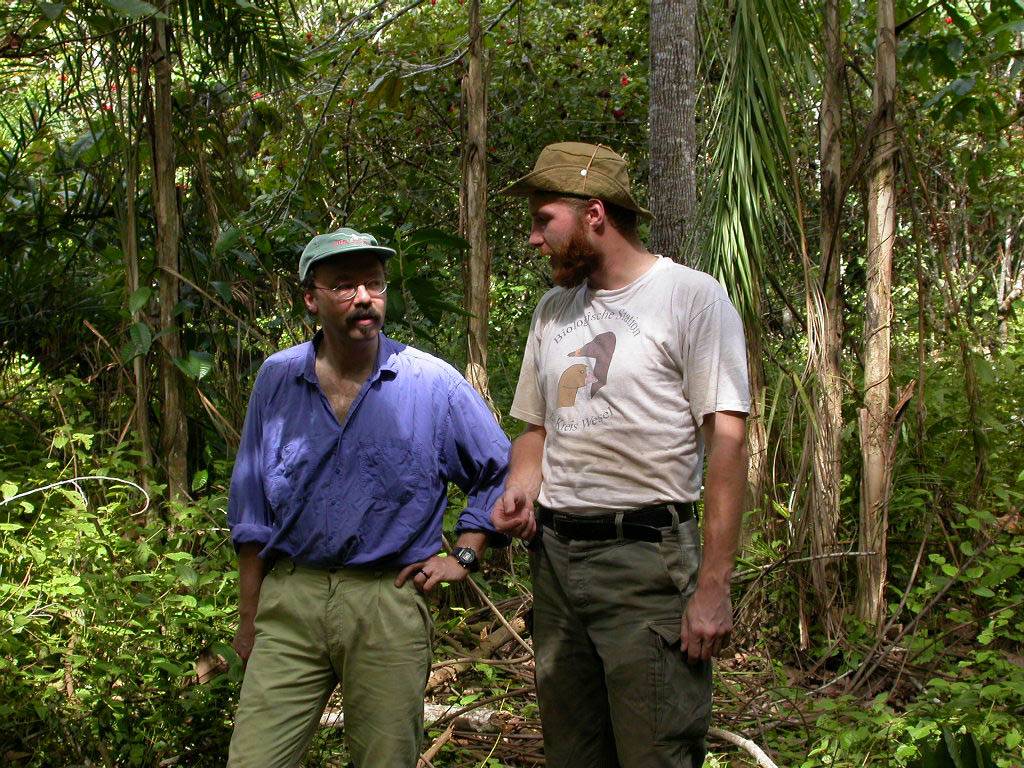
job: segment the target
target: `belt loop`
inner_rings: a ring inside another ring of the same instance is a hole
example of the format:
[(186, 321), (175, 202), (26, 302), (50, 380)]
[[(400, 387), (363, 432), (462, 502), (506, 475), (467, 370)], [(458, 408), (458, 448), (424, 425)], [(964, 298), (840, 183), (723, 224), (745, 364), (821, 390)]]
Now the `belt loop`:
[(623, 528), (623, 520), (624, 514), (621, 510), (615, 514), (615, 523), (616, 535), (618, 539), (624, 539)]
[(677, 533), (679, 522), (679, 514), (674, 503), (667, 503), (666, 506), (670, 513), (672, 518), (671, 531), (673, 534)]

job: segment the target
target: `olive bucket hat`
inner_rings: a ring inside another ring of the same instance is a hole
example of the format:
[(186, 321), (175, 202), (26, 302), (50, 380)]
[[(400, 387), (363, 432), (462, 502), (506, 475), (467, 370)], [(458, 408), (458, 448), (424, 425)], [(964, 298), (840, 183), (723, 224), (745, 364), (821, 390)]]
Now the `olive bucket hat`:
[(653, 219), (651, 212), (638, 204), (630, 193), (630, 183), (626, 161), (619, 155), (605, 146), (578, 142), (561, 142), (548, 145), (541, 152), (532, 171), (501, 191), (500, 195), (527, 196), (535, 192), (547, 192), (587, 198), (596, 198), (635, 212), (646, 219)]
[(307, 245), (301, 255), (298, 268), (300, 280), (304, 281), (312, 266), (323, 259), (343, 253), (368, 252), (374, 254), (383, 262), (396, 253), (393, 249), (379, 245), (374, 235), (362, 233), (350, 228), (342, 228), (334, 232), (315, 236)]

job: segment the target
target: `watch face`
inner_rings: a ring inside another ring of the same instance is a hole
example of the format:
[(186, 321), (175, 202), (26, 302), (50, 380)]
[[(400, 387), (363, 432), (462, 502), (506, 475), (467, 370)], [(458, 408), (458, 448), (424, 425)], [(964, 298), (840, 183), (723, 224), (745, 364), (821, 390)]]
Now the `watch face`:
[(456, 558), (462, 566), (471, 571), (474, 570), (477, 565), (478, 559), (475, 552), (470, 548), (460, 548), (454, 553)]

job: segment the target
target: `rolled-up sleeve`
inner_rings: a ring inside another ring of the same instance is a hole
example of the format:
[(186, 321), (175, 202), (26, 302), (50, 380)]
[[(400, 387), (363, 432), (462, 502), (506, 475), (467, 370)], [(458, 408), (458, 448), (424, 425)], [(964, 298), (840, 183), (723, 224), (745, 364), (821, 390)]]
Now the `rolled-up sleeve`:
[(443, 450), (443, 461), (449, 479), (467, 493), (467, 505), (460, 515), (456, 525), (456, 533), (467, 531), (482, 531), (490, 533), (490, 546), (506, 546), (510, 541), (509, 537), (496, 532), (490, 518), (491, 510), (503, 491), (508, 466), (509, 440), (480, 396), (468, 383), (463, 380), (453, 387), (449, 394), (449, 415)]
[(262, 473), (263, 435), (262, 407), (258, 377), (250, 399), (231, 479), (227, 518), (231, 533), (231, 540), (236, 550), (243, 544), (267, 545), (272, 533), (270, 512), (264, 489)]

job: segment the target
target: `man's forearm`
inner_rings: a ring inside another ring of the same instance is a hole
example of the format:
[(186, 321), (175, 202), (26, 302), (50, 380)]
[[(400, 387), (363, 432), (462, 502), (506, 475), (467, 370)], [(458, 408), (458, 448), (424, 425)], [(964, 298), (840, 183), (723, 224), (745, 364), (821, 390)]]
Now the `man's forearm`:
[(474, 550), (479, 558), (483, 555), (488, 543), (488, 535), (480, 531), (465, 531), (459, 535), (454, 545), (454, 548), (468, 547)]
[(540, 425), (527, 425), (526, 429), (512, 442), (509, 458), (509, 469), (505, 488), (516, 487), (523, 491), (531, 503), (538, 497), (542, 479), (542, 461), (546, 430)]
[(704, 518), (704, 549), (697, 587), (724, 587), (730, 583), (740, 534), (747, 477), (747, 454), (745, 434), (745, 420), (740, 416), (719, 412), (708, 436), (708, 464), (705, 485)]
[(258, 556), (262, 546), (256, 544), (243, 544), (239, 549), (238, 555), (239, 561), (239, 613), (241, 622), (252, 622), (255, 618), (258, 606), (260, 592), (264, 574), (264, 561)]

